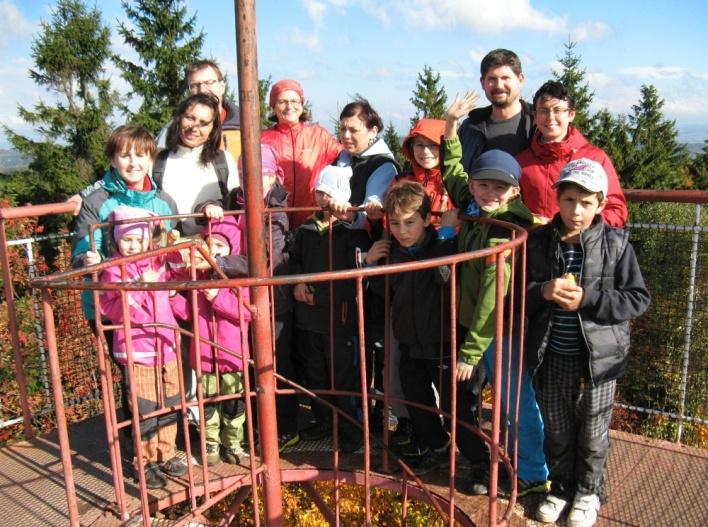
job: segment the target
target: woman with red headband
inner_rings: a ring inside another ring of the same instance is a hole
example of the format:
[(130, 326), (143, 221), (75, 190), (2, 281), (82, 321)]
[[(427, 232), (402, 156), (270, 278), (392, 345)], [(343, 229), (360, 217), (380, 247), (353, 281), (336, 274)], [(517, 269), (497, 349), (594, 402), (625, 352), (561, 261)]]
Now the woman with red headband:
[[(280, 80), (273, 85), (270, 92), (269, 104), (273, 114), (268, 118), (276, 124), (262, 132), (261, 143), (271, 145), (279, 155), (279, 166), (283, 169), (284, 175), (283, 185), (289, 194), (288, 205), (292, 207), (314, 206), (313, 189), (317, 175), (323, 167), (332, 163), (342, 151), (342, 147), (335, 137), (324, 128), (314, 123), (308, 123), (310, 117), (304, 106), (305, 100), (302, 86), (295, 80)], [(294, 231), (312, 212), (291, 213), (290, 226)]]

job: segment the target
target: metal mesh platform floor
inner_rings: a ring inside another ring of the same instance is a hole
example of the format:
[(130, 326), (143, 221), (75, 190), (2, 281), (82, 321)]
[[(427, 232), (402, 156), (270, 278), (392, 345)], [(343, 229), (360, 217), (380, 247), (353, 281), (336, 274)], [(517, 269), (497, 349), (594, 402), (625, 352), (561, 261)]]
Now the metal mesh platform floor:
[[(608, 470), (608, 502), (601, 510), (597, 526), (689, 526), (708, 525), (708, 451), (678, 446), (664, 441), (656, 441), (614, 431)], [(51, 434), (0, 449), (0, 525), (25, 526), (63, 526), (68, 524), (65, 490), (57, 436)], [(119, 521), (109, 511), (113, 497), (112, 477), (107, 453), (103, 418), (99, 417), (71, 426), (70, 438), (77, 496), (82, 525), (119, 525)], [(283, 469), (328, 469), (327, 454), (308, 454), (306, 444), (283, 454)], [(456, 493), (456, 503), (476, 521), (484, 521), (486, 498), (471, 497)], [(515, 508), (520, 517), (531, 517), (540, 497), (523, 497)], [(426, 478), (433, 491), (447, 497), (446, 478)], [(129, 495), (136, 496), (137, 489), (131, 480), (126, 486)], [(528, 526), (549, 525), (526, 519)], [(318, 449), (324, 445), (311, 445)]]

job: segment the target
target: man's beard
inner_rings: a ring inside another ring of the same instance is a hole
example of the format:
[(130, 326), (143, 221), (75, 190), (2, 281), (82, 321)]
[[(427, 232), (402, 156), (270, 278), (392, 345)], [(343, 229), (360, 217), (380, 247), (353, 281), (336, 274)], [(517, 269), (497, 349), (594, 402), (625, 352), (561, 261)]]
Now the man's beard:
[(490, 101), (493, 106), (500, 108), (505, 108), (511, 106), (515, 102), (515, 98), (513, 100), (508, 92), (504, 92), (505, 98), (502, 100), (496, 99), (494, 96)]

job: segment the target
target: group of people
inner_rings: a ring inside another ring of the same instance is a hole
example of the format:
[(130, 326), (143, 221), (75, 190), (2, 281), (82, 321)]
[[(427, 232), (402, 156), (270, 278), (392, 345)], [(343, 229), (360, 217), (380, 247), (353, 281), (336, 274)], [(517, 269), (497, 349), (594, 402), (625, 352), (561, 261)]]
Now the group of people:
[[(303, 87), (293, 79), (275, 82), (268, 97), (274, 125), (261, 133), (262, 170), (270, 266), (274, 275), (314, 273), (415, 261), (492, 247), (510, 240), (509, 230), (474, 218), (493, 218), (528, 229), (526, 284), (512, 253), (504, 253), (504, 294), (526, 292), (526, 312), (513, 302), (510, 360), (503, 357), (504, 379), (522, 377), (518, 404), (517, 493), (547, 492), (535, 516), (551, 523), (569, 509), (567, 525), (594, 525), (602, 499), (615, 381), (623, 372), (629, 345), (629, 321), (646, 311), (650, 298), (625, 230), (627, 206), (610, 158), (572, 126), (575, 113), (572, 94), (558, 81), (544, 83), (529, 104), (519, 97), (525, 79), (517, 54), (497, 48), (482, 59), (480, 83), (490, 106), (475, 108), (479, 97), (473, 92), (454, 98), (443, 119), (420, 119), (402, 143), (411, 168), (404, 172), (381, 137), (383, 121), (366, 99), (347, 103), (339, 117), (339, 140), (308, 118)], [(112, 164), (102, 181), (84, 190), (73, 243), (74, 266), (93, 265), (114, 255), (134, 257), (101, 273), (102, 281), (153, 281), (211, 276), (209, 264), (176, 257), (140, 259), (137, 255), (153, 246), (156, 225), (174, 242), (184, 236), (204, 238), (215, 264), (229, 277), (248, 276), (244, 219), (223, 213), (244, 208), (245, 200), (232, 150), (240, 148), (236, 107), (224, 99), (224, 78), (216, 63), (200, 60), (186, 70), (187, 96), (156, 143), (143, 127), (126, 125), (113, 132), (105, 151)], [(474, 432), (478, 387), (494, 375), (495, 323), (496, 306), (497, 257), (460, 263), (456, 291), (450, 291), (450, 268), (445, 266), (368, 279), (364, 293), (366, 393), (388, 386), (411, 404), (395, 407), (399, 425), (389, 444), (418, 473), (446, 467), (455, 445), (470, 465), (470, 477), (463, 490), (475, 494), (488, 493), (489, 458), (487, 446)], [(123, 325), (129, 315), (132, 331), (115, 330), (112, 355), (123, 368), (131, 365), (137, 408), (126, 398), (123, 405), (143, 415), (171, 402), (178, 384), (174, 328), (198, 314), (200, 342), (186, 340), (187, 387), (200, 382), (205, 396), (243, 392), (243, 370), (248, 354), (248, 290), (202, 289), (195, 296), (171, 292), (127, 292), (127, 311), (118, 291), (101, 294), (99, 315), (87, 294), (86, 315)], [(272, 288), (277, 372), (302, 381), (309, 389), (360, 394), (358, 292), (354, 280), (314, 281)], [(243, 456), (243, 398), (233, 397), (204, 406), (206, 464), (237, 463)], [(141, 422), (142, 460), (147, 487), (165, 486), (167, 476), (182, 476), (188, 467), (175, 453), (176, 418), (170, 414)], [(315, 399), (311, 423), (301, 429), (296, 397), (278, 395), (277, 414), (280, 448), (332, 436), (332, 411)], [(348, 453), (360, 449), (362, 407), (372, 403), (347, 394), (326, 398), (340, 410), (338, 448)], [(439, 407), (449, 415), (452, 383), (457, 382), (457, 445), (450, 444), (450, 421), (418, 406)], [(88, 245), (90, 224), (113, 221), (107, 236), (96, 230), (96, 251)], [(383, 383), (383, 341), (390, 337), (390, 383)], [(515, 416), (517, 399), (506, 400), (506, 385), (501, 387), (505, 415)], [(526, 320), (524, 360), (518, 363), (521, 321)], [(175, 224), (158, 216), (195, 213)], [(457, 320), (451, 320), (450, 294), (457, 299)], [(500, 481), (500, 492), (510, 492), (510, 481)], [(276, 211), (287, 206), (305, 209), (290, 213)], [(450, 350), (454, 330), (458, 349)]]

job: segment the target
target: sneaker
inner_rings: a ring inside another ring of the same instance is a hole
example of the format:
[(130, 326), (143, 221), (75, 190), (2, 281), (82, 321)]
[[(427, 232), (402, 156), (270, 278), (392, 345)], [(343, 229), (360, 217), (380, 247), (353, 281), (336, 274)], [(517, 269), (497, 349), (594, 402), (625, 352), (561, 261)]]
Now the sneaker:
[(409, 418), (399, 418), (395, 432), (389, 437), (389, 442), (390, 446), (398, 448), (399, 447), (411, 444), (413, 440), (412, 438), (413, 434), (413, 425)]
[(287, 448), (297, 445), (301, 439), (299, 432), (294, 433), (289, 433), (281, 434), (278, 439), (279, 448), (279, 452), (283, 452)]
[[(550, 488), (550, 481), (534, 481), (521, 478), (517, 478), (517, 496), (518, 498), (535, 493), (547, 493)], [(500, 475), (498, 489), (499, 496), (507, 498), (511, 495), (511, 484), (506, 472), (506, 471), (500, 468)]]
[(544, 500), (539, 506), (536, 512), (536, 519), (545, 523), (554, 523), (557, 521), (568, 505), (568, 501), (562, 497), (551, 494), (548, 494)]
[(586, 494), (577, 492), (573, 501), (572, 507), (567, 519), (567, 527), (591, 527), (596, 523), (600, 504), (599, 496), (595, 494)]
[(213, 466), (218, 464), (221, 460), (220, 458), (219, 445), (215, 443), (206, 443), (206, 456), (207, 466)]
[(145, 484), (148, 489), (162, 489), (167, 485), (167, 481), (164, 475), (161, 471), (157, 463), (148, 463), (145, 467)]
[(331, 437), (332, 433), (332, 429), (330, 425), (318, 422), (302, 430), (299, 434), (302, 440), (307, 441), (318, 441), (327, 438)]
[(188, 472), (188, 468), (186, 462), (178, 456), (175, 456), (162, 464), (160, 467), (161, 471), (170, 476), (176, 477), (180, 477), (184, 475)]
[(240, 453), (233, 449), (229, 448), (222, 448), (221, 457), (224, 461), (228, 464), (236, 465), (240, 463)]

